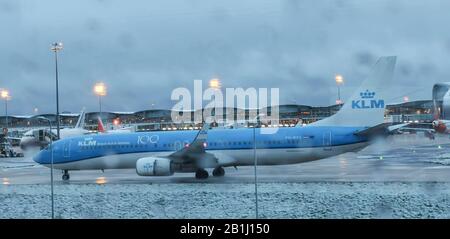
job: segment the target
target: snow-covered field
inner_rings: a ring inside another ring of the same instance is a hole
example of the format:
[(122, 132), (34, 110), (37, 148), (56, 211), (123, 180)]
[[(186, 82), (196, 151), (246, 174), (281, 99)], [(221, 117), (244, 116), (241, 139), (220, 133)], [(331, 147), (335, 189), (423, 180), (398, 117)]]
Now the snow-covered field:
[[(263, 183), (259, 185), (259, 213), (262, 218), (450, 218), (450, 183), (417, 182), (306, 182), (304, 183)], [(98, 185), (94, 184), (68, 185), (61, 184), (55, 186), (55, 215), (59, 218), (254, 218), (254, 184), (195, 184), (112, 184)], [(2, 185), (0, 189), (0, 218), (50, 218), (50, 185)]]

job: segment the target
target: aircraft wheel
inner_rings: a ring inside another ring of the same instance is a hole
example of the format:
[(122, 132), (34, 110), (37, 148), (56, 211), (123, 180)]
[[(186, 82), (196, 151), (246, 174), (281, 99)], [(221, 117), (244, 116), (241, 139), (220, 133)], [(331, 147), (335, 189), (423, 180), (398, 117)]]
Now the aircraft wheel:
[(198, 169), (195, 174), (195, 177), (198, 179), (207, 179), (209, 175), (207, 171), (203, 169)]
[(221, 177), (225, 175), (225, 171), (223, 167), (217, 167), (219, 168), (215, 168), (213, 171), (213, 176), (216, 177)]
[(68, 181), (70, 178), (70, 174), (69, 176), (68, 170), (64, 170), (64, 174), (62, 176), (62, 180), (64, 181)]

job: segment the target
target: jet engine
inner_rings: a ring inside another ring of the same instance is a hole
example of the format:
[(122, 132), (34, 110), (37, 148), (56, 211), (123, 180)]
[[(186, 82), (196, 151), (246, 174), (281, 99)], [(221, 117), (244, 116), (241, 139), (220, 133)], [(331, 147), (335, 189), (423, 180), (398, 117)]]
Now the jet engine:
[(169, 176), (173, 174), (174, 173), (172, 164), (171, 160), (170, 160), (166, 158), (144, 157), (146, 158), (141, 158), (137, 160), (136, 165), (136, 171), (138, 175), (143, 176)]

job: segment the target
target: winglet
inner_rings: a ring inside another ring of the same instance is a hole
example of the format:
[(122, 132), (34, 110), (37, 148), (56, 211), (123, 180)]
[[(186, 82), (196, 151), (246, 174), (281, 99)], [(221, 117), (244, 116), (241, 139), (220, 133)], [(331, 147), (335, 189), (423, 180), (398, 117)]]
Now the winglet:
[(77, 124), (76, 122), (75, 128), (84, 128), (85, 122), (85, 109), (83, 108), (78, 119)]
[(205, 148), (207, 147), (206, 143), (207, 137), (207, 132), (209, 128), (209, 124), (203, 121), (203, 125), (194, 139), (190, 144), (179, 150), (173, 153), (171, 156), (177, 157), (181, 157), (185, 156), (189, 154), (194, 154), (205, 153)]

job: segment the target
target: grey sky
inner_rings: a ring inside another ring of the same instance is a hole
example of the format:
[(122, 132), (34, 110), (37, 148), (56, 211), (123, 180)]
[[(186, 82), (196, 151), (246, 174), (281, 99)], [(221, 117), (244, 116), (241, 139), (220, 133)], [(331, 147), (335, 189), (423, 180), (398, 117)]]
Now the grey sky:
[(154, 104), (156, 108), (171, 108), (175, 102), (170, 101), (171, 90), (177, 87), (193, 88), (193, 79), (207, 80), (216, 76), (221, 78), (223, 87), (279, 87), (281, 103), (292, 103), (316, 105), (330, 105), (336, 98), (335, 74), (342, 74), (346, 82), (342, 89), (344, 99), (367, 73), (379, 55), (399, 55), (395, 83), (392, 87), (392, 102), (399, 102), (405, 94), (412, 100), (431, 98), (431, 86), (436, 82), (450, 81), (450, 33), (448, 29), (450, 1), (382, 0), (365, 0), (281, 1), (265, 0), (243, 1), (208, 1), (204, 0), (186, 1), (108, 1), (104, 0), (60, 1), (42, 0), (36, 1), (0, 0), (0, 87), (8, 88), (12, 96), (9, 107), (12, 114), (31, 114), (36, 106), (40, 113), (54, 112), (54, 63), (50, 43), (61, 40), (65, 46), (60, 56), (61, 111), (78, 112), (83, 106), (89, 111), (98, 110), (98, 102), (92, 91), (93, 83), (103, 80), (108, 86), (108, 95), (104, 99), (104, 109), (114, 111), (134, 111), (148, 109)]

